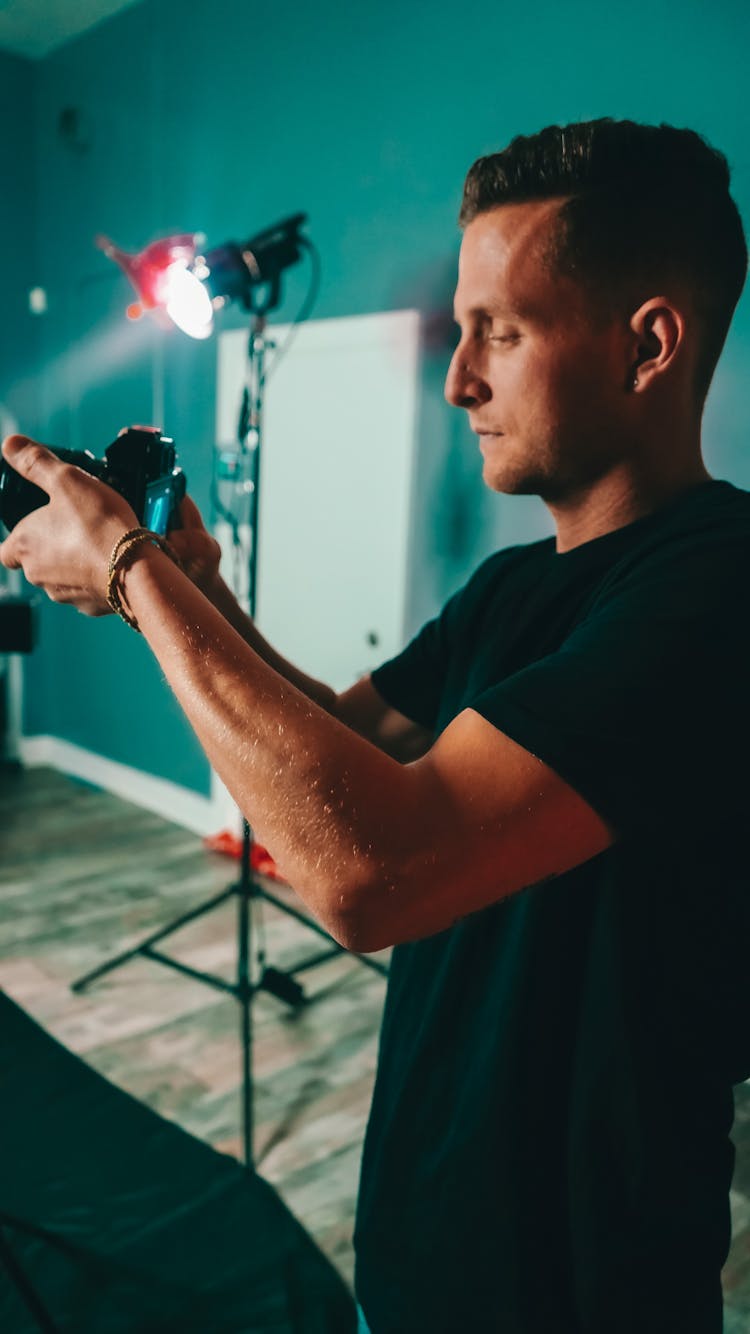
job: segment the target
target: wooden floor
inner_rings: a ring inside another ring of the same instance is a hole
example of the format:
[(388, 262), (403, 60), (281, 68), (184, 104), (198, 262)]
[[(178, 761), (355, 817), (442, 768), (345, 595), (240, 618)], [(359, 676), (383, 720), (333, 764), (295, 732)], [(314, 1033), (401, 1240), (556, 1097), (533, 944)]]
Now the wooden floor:
[[(216, 991), (141, 957), (108, 976), (81, 997), (72, 994), (68, 984), (115, 952), (190, 908), (237, 878), (237, 863), (205, 851), (197, 837), (124, 801), (44, 770), (0, 771), (0, 985), (52, 1034), (115, 1083), (224, 1152), (240, 1153), (238, 1006)], [(256, 1164), (349, 1282), (353, 1268), (351, 1238), (361, 1144), (373, 1081), (384, 981), (355, 960), (343, 954), (303, 977), (310, 1002), (297, 1013), (262, 992), (255, 1002)], [(734, 1138), (737, 1156), (732, 1202), (734, 1241), (725, 1272), (725, 1334), (750, 1332), (750, 1085), (737, 1087)], [(170, 951), (192, 966), (231, 977), (235, 962), (235, 909), (231, 903), (184, 929), (169, 942)], [(318, 939), (274, 908), (261, 908), (267, 963), (283, 968), (316, 951)]]
[[(0, 776), (0, 986), (60, 1041), (119, 1086), (222, 1151), (240, 1155), (240, 1077), (239, 1008), (233, 998), (142, 957), (103, 978), (82, 995), (71, 994), (69, 983), (102, 961), (236, 880), (238, 862), (205, 851), (198, 837), (128, 803), (45, 769)], [(351, 1234), (362, 1140), (373, 1082), (385, 980), (353, 958), (345, 954), (300, 976), (310, 1001), (297, 1012), (262, 991), (254, 1001), (255, 1164), (351, 1284), (353, 1265)], [(236, 899), (174, 935), (163, 947), (191, 966), (231, 978), (235, 963)], [(264, 942), (268, 964), (283, 968), (317, 952), (324, 942), (278, 910), (264, 905), (254, 907), (255, 948)]]

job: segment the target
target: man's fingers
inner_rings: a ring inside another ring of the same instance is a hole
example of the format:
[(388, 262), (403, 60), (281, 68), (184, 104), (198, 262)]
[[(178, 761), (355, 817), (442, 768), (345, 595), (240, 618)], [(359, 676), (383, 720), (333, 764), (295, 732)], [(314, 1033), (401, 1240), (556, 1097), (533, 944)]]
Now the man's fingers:
[(0, 561), (7, 569), (17, 569), (21, 568), (21, 561), (13, 554), (12, 547), (12, 538), (8, 538), (4, 543), (0, 544)]
[(198, 508), (190, 496), (186, 494), (180, 502), (180, 515), (184, 529), (197, 528), (205, 528), (202, 517)]
[(205, 530), (191, 529), (171, 530), (167, 538), (190, 578), (218, 567), (221, 559), (221, 549), (217, 541)]
[(2, 452), (5, 459), (13, 469), (48, 493), (55, 473), (65, 465), (48, 449), (24, 436), (18, 435), (11, 435), (2, 442)]

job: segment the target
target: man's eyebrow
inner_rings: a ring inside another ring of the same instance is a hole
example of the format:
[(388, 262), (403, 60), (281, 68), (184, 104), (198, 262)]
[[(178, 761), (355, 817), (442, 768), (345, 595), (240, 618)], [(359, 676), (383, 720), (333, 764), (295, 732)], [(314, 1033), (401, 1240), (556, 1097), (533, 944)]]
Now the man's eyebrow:
[[(504, 306), (499, 305), (477, 306), (468, 308), (465, 313), (466, 317), (482, 320), (501, 318), (520, 320), (524, 318), (523, 313), (508, 306)], [(454, 303), (453, 312), (454, 321), (459, 322), (459, 314)]]

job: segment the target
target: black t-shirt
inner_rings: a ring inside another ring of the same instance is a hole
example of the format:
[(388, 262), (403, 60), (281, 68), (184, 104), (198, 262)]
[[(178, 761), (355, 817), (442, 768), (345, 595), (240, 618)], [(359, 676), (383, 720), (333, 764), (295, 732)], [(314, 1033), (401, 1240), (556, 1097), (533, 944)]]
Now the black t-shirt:
[(728, 1252), (733, 1084), (750, 1076), (750, 931), (745, 844), (750, 748), (750, 495), (723, 480), (696, 486), (651, 515), (558, 555), (553, 537), (492, 556), (401, 654), (374, 673), (374, 685), (388, 703), (437, 734), (468, 706), (554, 769), (617, 831), (614, 845), (583, 865), (462, 919), (447, 931), (394, 950), (381, 1036), (378, 1072), (364, 1150), (355, 1240), (357, 1295), (376, 1334), (720, 1334), (720, 1270)]

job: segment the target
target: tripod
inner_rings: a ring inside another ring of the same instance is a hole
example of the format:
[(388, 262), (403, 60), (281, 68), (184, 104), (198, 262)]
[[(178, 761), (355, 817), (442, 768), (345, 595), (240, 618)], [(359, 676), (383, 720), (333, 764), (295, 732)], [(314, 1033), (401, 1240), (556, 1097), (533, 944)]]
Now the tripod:
[[(251, 872), (252, 833), (248, 822), (244, 820), (239, 880), (214, 896), (73, 982), (72, 991), (80, 993), (96, 980), (138, 956), (144, 956), (235, 997), (240, 1006), (242, 1062), (242, 1136), (244, 1165), (253, 1167), (252, 1000), (263, 989), (296, 1009), (306, 1001), (304, 990), (295, 977), (346, 951), (316, 922), (264, 888)], [(278, 281), (272, 282), (265, 300), (247, 304), (253, 315), (248, 345), (247, 376), (238, 431), (241, 456), (248, 465), (248, 475), (241, 487), (249, 504), (248, 611), (252, 617), (256, 610), (261, 434), (266, 351), (271, 345), (266, 336), (266, 315), (279, 300)], [(230, 981), (185, 965), (157, 948), (161, 941), (236, 895), (237, 899), (237, 963), (235, 980)], [(264, 952), (259, 952), (258, 961), (263, 968), (258, 981), (252, 981), (250, 969), (252, 914), (252, 900), (263, 900), (300, 922), (327, 942), (327, 947), (300, 962), (293, 969), (282, 970), (266, 966)], [(361, 964), (386, 977), (387, 969), (383, 964), (364, 955), (353, 955)], [(238, 525), (233, 525), (235, 545), (239, 545)]]

